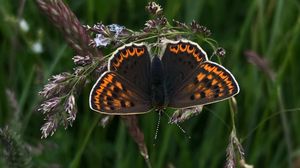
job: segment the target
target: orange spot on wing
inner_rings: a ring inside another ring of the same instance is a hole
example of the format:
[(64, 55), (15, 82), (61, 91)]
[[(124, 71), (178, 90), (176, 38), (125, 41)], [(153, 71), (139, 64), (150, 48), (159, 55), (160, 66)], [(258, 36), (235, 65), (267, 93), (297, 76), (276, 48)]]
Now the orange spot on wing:
[(109, 83), (106, 79), (105, 81), (105, 77), (103, 81), (100, 85), (100, 87), (104, 88), (103, 89), (107, 87), (108, 82)]
[(202, 58), (198, 56), (196, 59), (197, 62), (201, 62), (202, 60)]
[(187, 48), (189, 45), (187, 44), (180, 44), (179, 47), (181, 52), (185, 52)]
[(112, 92), (108, 90), (106, 93), (109, 97), (112, 97)]
[(113, 65), (116, 69), (117, 68), (121, 65), (120, 64), (118, 61), (117, 63), (113, 63)]
[(99, 104), (100, 103), (99, 98), (99, 97), (94, 96), (94, 102), (95, 104)]
[(113, 102), (113, 106), (117, 108), (121, 108), (121, 104), (120, 100), (114, 100)]
[(228, 76), (227, 75), (223, 73), (225, 72), (222, 72), (219, 74), (219, 78), (220, 76), (223, 80), (224, 79)]
[(212, 85), (214, 85), (218, 83), (218, 80), (214, 79), (213, 78)]
[(213, 73), (217, 74), (218, 75), (222, 72), (217, 70), (219, 69), (217, 68), (216, 67), (213, 71)]
[(198, 81), (201, 81), (206, 75), (203, 73), (199, 73), (197, 77)]
[(137, 56), (140, 56), (144, 54), (144, 48), (140, 48), (142, 49), (138, 49), (136, 50)]
[(103, 99), (105, 101), (107, 101), (107, 96), (104, 96)]
[(172, 44), (169, 48), (170, 51), (177, 54), (179, 50), (179, 49), (178, 45), (174, 46), (174, 44), (172, 47)]
[(118, 63), (122, 64), (120, 63), (122, 63), (124, 58), (122, 57), (124, 56), (119, 55), (118, 60), (117, 59)]
[(204, 64), (204, 69), (209, 72), (213, 71), (216, 67), (215, 66), (211, 66), (206, 64), (205, 66)]
[(122, 84), (120, 82), (116, 82), (115, 84), (119, 89), (123, 90)]
[(200, 93), (195, 93), (194, 96), (195, 99), (199, 99), (201, 97)]
[(228, 88), (229, 92), (229, 94), (232, 94), (235, 87), (234, 86), (232, 82), (232, 81), (227, 78), (225, 79), (224, 80)]
[(206, 96), (207, 97), (211, 98), (213, 95), (213, 91), (210, 89), (208, 89), (204, 91)]
[(226, 77), (224, 80), (226, 84), (231, 85), (232, 83), (232, 81), (228, 78), (230, 77)]
[(189, 45), (189, 47), (187, 47), (187, 52), (190, 54), (194, 52), (195, 50), (195, 48)]
[(130, 101), (126, 101), (125, 104), (126, 107), (131, 107), (131, 102)]
[(213, 77), (210, 73), (207, 77), (207, 78), (211, 80)]
[(224, 90), (224, 87), (220, 82), (218, 85), (220, 93), (221, 92), (225, 91)]
[(203, 90), (204, 86), (202, 83), (197, 87), (197, 91), (199, 91)]
[(100, 89), (98, 89), (95, 91), (96, 93), (93, 98), (94, 102), (92, 102), (96, 105), (100, 104), (100, 96), (103, 90), (101, 86), (100, 85)]
[(193, 53), (193, 55), (197, 62), (201, 62), (202, 60), (202, 59), (199, 54), (199, 53), (200, 52), (195, 49)]
[(108, 76), (104, 78), (104, 81), (108, 83), (112, 83), (113, 77), (110, 73)]
[[(96, 91), (95, 91), (97, 95), (100, 95), (102, 93), (103, 89), (101, 88), (100, 89), (96, 89)], [(99, 86), (101, 87), (103, 86)]]
[(121, 92), (120, 97), (121, 97), (125, 99), (129, 99), (129, 98), (126, 94), (122, 93)]
[(127, 50), (124, 51), (126, 52), (125, 55), (122, 51), (120, 54), (122, 57), (127, 58), (128, 58), (128, 54)]
[(224, 93), (220, 93), (219, 92), (218, 97), (220, 97), (224, 96)]
[(99, 104), (95, 104), (97, 110), (100, 110), (101, 109)]
[[(136, 48), (133, 48), (129, 49), (125, 50), (128, 52), (130, 56), (134, 56), (136, 52)], [(130, 50), (132, 49), (132, 51)]]

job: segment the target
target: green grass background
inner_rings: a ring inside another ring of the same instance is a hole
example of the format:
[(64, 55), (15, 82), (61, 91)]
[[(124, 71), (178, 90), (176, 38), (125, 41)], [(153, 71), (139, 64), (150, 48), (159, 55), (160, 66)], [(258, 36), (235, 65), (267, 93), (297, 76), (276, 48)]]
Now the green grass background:
[[(168, 0), (157, 2), (162, 5), (165, 14), (169, 20), (176, 19), (181, 21), (190, 22), (194, 19), (212, 30), (213, 36), (227, 51), (226, 57), (222, 59), (223, 64), (233, 73), (239, 83), (241, 91), (237, 96), (238, 113), (236, 117), (237, 134), (245, 150), (246, 162), (257, 167), (289, 167), (289, 158), (295, 167), (300, 167), (300, 72), (300, 2), (296, 0), (227, 0), (223, 1), (215, 0)], [(128, 133), (124, 124), (119, 118), (115, 118), (106, 128), (97, 127), (93, 129), (99, 115), (88, 108), (88, 95), (92, 85), (87, 85), (77, 101), (79, 107), (79, 111), (74, 125), (66, 130), (60, 127), (54, 135), (46, 139), (41, 139), (40, 128), (44, 122), (42, 114), (35, 111), (41, 99), (37, 94), (50, 76), (65, 71), (71, 72), (74, 66), (71, 58), (75, 53), (66, 44), (60, 33), (38, 9), (34, 1), (25, 1), (24, 12), (20, 15), (28, 22), (30, 29), (26, 34), (18, 29), (16, 19), (18, 15), (19, 1), (0, 0), (0, 127), (8, 126), (20, 135), (25, 145), (30, 146), (31, 162), (34, 167), (133, 167), (147, 167), (137, 147)], [(201, 114), (182, 124), (184, 128), (192, 138), (188, 140), (176, 126), (168, 124), (167, 118), (162, 118), (157, 144), (152, 146), (158, 114), (154, 113), (139, 116), (140, 125), (145, 137), (153, 167), (223, 167), (226, 159), (226, 150), (231, 129), (230, 111), (228, 101), (207, 106)], [(144, 9), (147, 1), (135, 0), (98, 0), (72, 1), (65, 1), (74, 12), (83, 24), (93, 24), (101, 21), (106, 24), (118, 23), (134, 30), (142, 28), (148, 16)], [(249, 63), (243, 53), (248, 50), (254, 51), (269, 61), (271, 67), (277, 75), (274, 83), (266, 75), (255, 66)], [(6, 94), (7, 88), (15, 93), (18, 104), (19, 112), (13, 107)], [(31, 49), (31, 44), (38, 40), (42, 43), (44, 51), (40, 54), (34, 53)], [(0, 158), (0, 166), (5, 167), (4, 160)], [(287, 144), (292, 148), (288, 151)]]

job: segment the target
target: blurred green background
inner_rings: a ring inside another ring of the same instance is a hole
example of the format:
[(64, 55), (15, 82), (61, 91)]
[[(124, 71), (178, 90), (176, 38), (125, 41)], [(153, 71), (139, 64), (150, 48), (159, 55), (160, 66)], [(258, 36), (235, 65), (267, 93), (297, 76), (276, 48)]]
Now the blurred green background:
[[(211, 29), (213, 33), (211, 37), (217, 40), (227, 51), (226, 57), (222, 59), (223, 64), (233, 73), (239, 83), (241, 91), (236, 97), (238, 108), (236, 119), (237, 135), (240, 139), (245, 150), (246, 162), (257, 167), (300, 167), (300, 68), (299, 64), (300, 52), (300, 0), (227, 0), (223, 1), (215, 0), (167, 0), (158, 2), (164, 8), (164, 13), (169, 20), (175, 19), (189, 23), (194, 20)], [(17, 140), (30, 151), (32, 167), (67, 167), (75, 163), (79, 163), (78, 167), (146, 167), (138, 148), (128, 133), (124, 124), (119, 118), (115, 118), (106, 128), (98, 127), (91, 129), (92, 124), (99, 115), (88, 108), (88, 94), (93, 84), (87, 85), (77, 101), (79, 109), (76, 120), (73, 125), (66, 130), (60, 127), (54, 135), (45, 139), (40, 140), (41, 134), (40, 129), (44, 121), (42, 114), (35, 112), (41, 99), (37, 94), (50, 76), (65, 71), (72, 72), (74, 65), (71, 59), (75, 53), (67, 45), (60, 33), (39, 10), (34, 1), (15, 1), (0, 0), (0, 128), (7, 127), (21, 137)], [(215, 104), (206, 106), (201, 114), (185, 122), (181, 125), (192, 138), (188, 140), (175, 125), (167, 124), (168, 119), (163, 116), (156, 146), (152, 146), (157, 122), (157, 113), (151, 113), (139, 116), (140, 125), (145, 137), (153, 167), (223, 167), (226, 161), (226, 148), (228, 144), (231, 127), (231, 122), (228, 100)], [(93, 24), (101, 21), (105, 24), (118, 23), (134, 30), (140, 30), (149, 17), (144, 7), (148, 1), (136, 0), (108, 0), (65, 1), (83, 24)], [(269, 66), (262, 70), (249, 62), (246, 56), (250, 50), (269, 62)], [(264, 71), (273, 71), (275, 75), (274, 82)], [(0, 167), (5, 167), (5, 160), (0, 158)], [(3, 150), (3, 143), (0, 147), (1, 154)], [(24, 2), (24, 10), (20, 10), (23, 3)], [(83, 145), (86, 140), (87, 146)]]

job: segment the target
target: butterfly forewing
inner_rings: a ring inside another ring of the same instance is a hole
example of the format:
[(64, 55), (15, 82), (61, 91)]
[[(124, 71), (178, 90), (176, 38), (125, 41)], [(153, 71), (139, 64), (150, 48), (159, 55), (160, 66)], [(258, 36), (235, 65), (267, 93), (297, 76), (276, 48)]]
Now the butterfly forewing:
[(235, 79), (231, 73), (222, 66), (212, 62), (208, 61), (200, 64), (189, 78), (186, 78), (181, 86), (174, 94), (170, 96), (171, 98), (169, 106), (175, 108), (182, 108), (191, 106), (208, 104), (212, 103), (226, 99), (235, 95), (239, 92), (239, 87)]
[(175, 91), (183, 84), (183, 80), (187, 77), (190, 76), (200, 63), (206, 61), (207, 59), (206, 53), (195, 43), (185, 40), (181, 40), (179, 41), (171, 41), (166, 44), (166, 47), (163, 56), (162, 55), (162, 60), (164, 68), (166, 85), (168, 95), (172, 95), (174, 91)]
[(101, 113), (113, 115), (121, 115), (138, 114), (145, 113), (151, 110), (151, 106), (150, 97), (141, 90), (137, 88), (130, 82), (126, 79), (114, 72), (110, 72), (108, 71), (103, 74), (98, 80), (94, 86), (90, 94), (90, 105), (91, 109)]
[(116, 50), (116, 51), (111, 58), (109, 62), (109, 70), (118, 73), (118, 74), (134, 84), (134, 86), (138, 88), (144, 92), (150, 95), (150, 78), (149, 80), (150, 72), (150, 67), (151, 61), (149, 53), (147, 47), (143, 44), (139, 44), (131, 43), (129, 44), (124, 46)]

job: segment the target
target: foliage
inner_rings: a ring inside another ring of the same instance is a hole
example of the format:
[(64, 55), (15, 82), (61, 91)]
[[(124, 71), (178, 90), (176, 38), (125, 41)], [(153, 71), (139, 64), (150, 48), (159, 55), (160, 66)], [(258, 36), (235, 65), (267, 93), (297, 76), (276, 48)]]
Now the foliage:
[[(226, 50), (225, 57), (212, 57), (213, 61), (221, 60), (224, 66), (228, 68), (236, 76), (241, 88), (240, 94), (236, 97), (237, 105), (235, 117), (236, 125), (236, 133), (243, 147), (247, 163), (259, 167), (276, 167), (299, 166), (300, 127), (299, 120), (299, 79), (300, 69), (298, 65), (297, 56), (299, 52), (300, 34), (300, 3), (296, 0), (237, 1), (197, 0), (182, 1), (178, 0), (168, 0), (160, 3), (168, 20), (178, 20), (189, 23), (195, 20), (213, 31), (212, 37), (217, 40)], [(7, 1), (0, 1), (0, 20), (3, 26), (0, 27), (1, 48), (0, 77), (0, 126), (2, 131), (8, 124), (9, 131), (21, 137), (14, 140), (20, 141), (15, 145), (26, 144), (30, 146), (31, 164), (40, 167), (65, 166), (78, 167), (84, 166), (91, 167), (97, 165), (101, 167), (130, 167), (134, 164), (137, 168), (146, 166), (134, 142), (127, 133), (125, 124), (116, 117), (105, 128), (97, 127), (99, 114), (92, 112), (88, 106), (88, 94), (93, 82), (87, 83), (79, 95), (75, 92), (66, 97), (65, 102), (72, 102), (72, 96), (78, 95), (76, 119), (72, 125), (66, 130), (59, 128), (53, 136), (46, 139), (40, 139), (40, 128), (43, 123), (43, 116), (36, 112), (41, 101), (37, 94), (50, 76), (65, 71), (70, 71), (64, 75), (72, 74), (70, 70), (74, 67), (71, 58), (82, 49), (78, 49), (75, 54), (67, 45), (59, 32), (46, 18), (40, 11), (34, 1), (22, 1), (18, 4)], [(237, 140), (232, 138), (231, 128), (232, 122), (229, 103), (226, 101), (216, 104), (205, 106), (201, 114), (196, 116), (181, 124), (191, 138), (187, 139), (175, 125), (166, 124), (168, 119), (163, 118), (156, 144), (153, 148), (155, 130), (158, 114), (152, 113), (138, 116), (140, 128), (144, 134), (152, 167), (220, 167), (226, 164), (226, 153), (230, 155), (229, 147)], [(108, 25), (114, 23), (128, 27), (133, 30), (138, 30), (144, 27), (144, 21), (148, 19), (144, 6), (148, 3), (144, 1), (124, 1), (113, 0), (109, 2), (102, 0), (90, 0), (86, 1), (72, 1), (66, 2), (82, 23), (86, 25), (92, 25), (98, 22)], [(199, 43), (212, 55), (214, 50), (204, 43)], [(74, 114), (70, 105), (69, 120), (65, 122), (73, 121)], [(6, 164), (1, 156), (0, 165)], [(92, 50), (89, 52), (99, 54), (98, 51)], [(84, 39), (82, 41), (89, 41), (88, 37)], [(77, 56), (86, 56), (85, 53)]]

